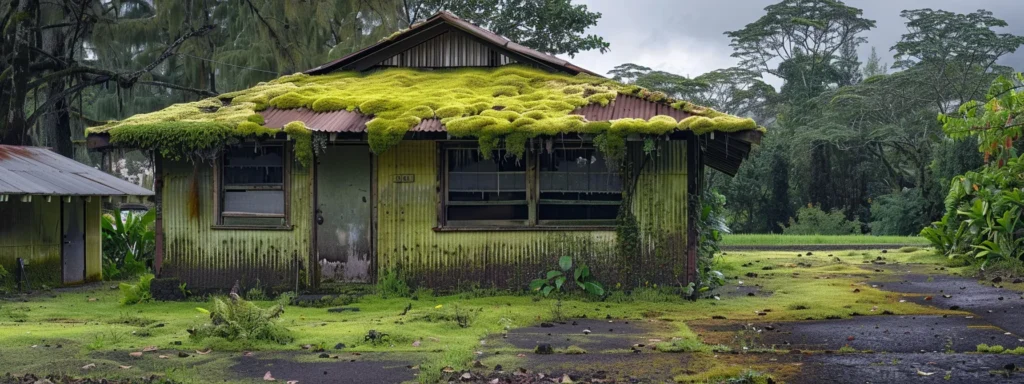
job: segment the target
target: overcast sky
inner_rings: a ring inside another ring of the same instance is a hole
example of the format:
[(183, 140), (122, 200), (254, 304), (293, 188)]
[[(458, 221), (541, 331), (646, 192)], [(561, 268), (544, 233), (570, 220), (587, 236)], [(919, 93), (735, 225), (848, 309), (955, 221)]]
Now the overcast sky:
[[(734, 66), (738, 61), (731, 57), (732, 49), (724, 32), (738, 30), (762, 16), (765, 7), (779, 1), (765, 0), (575, 0), (604, 15), (590, 32), (605, 38), (611, 45), (611, 51), (604, 54), (597, 52), (585, 52), (568, 59), (575, 64), (602, 74), (619, 64), (630, 62), (661, 70), (692, 77), (716, 69)], [(869, 41), (859, 48), (861, 61), (866, 60), (873, 45), (883, 60), (891, 65), (893, 53), (888, 51), (906, 31), (900, 12), (906, 9), (931, 8), (968, 14), (982, 8), (993, 12), (995, 17), (1005, 20), (1010, 26), (1003, 31), (1024, 36), (1024, 0), (845, 0), (846, 4), (863, 9), (865, 17), (876, 21), (876, 27), (865, 34)], [(1015, 68), (1019, 71), (1024, 70), (1024, 46), (1011, 56), (1004, 57), (1001, 63)], [(780, 85), (777, 80), (767, 79), (775, 85)]]

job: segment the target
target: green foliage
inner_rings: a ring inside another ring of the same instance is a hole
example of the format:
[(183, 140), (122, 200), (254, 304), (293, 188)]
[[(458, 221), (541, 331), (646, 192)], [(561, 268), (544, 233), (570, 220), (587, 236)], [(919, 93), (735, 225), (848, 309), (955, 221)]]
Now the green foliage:
[(118, 286), (122, 296), (119, 302), (123, 305), (132, 305), (150, 301), (152, 298), (150, 290), (150, 282), (156, 277), (152, 274), (142, 274), (139, 278), (137, 283), (134, 284), (121, 282)]
[(210, 322), (194, 329), (189, 330), (192, 338), (199, 340), (210, 337), (224, 338), (230, 341), (240, 341), (246, 343), (261, 341), (267, 341), (282, 344), (290, 343), (293, 339), (288, 329), (278, 324), (279, 319), (284, 312), (284, 303), (278, 303), (268, 308), (261, 308), (255, 304), (233, 295), (230, 299), (213, 298), (211, 310), (200, 309), (200, 312), (208, 313), (210, 317)]
[(1014, 142), (1020, 137), (1024, 123), (1024, 92), (1017, 91), (1024, 83), (1024, 74), (1017, 74), (1015, 78), (1000, 77), (993, 83), (985, 103), (969, 102), (960, 107), (957, 115), (939, 115), (944, 130), (954, 139), (976, 138), (980, 144), (979, 150), (984, 153), (987, 164), (977, 171), (968, 172), (950, 181), (950, 189), (945, 201), (946, 213), (941, 220), (922, 230), (921, 235), (929, 239), (935, 247), (951, 257), (971, 256), (981, 262), (982, 267), (994, 261), (1020, 261), (1024, 256), (1024, 238), (1018, 235), (1024, 228), (1021, 217), (1024, 206), (1024, 157), (1019, 156)]
[(790, 218), (789, 225), (783, 227), (783, 233), (787, 235), (847, 235), (860, 233), (860, 223), (855, 220), (848, 220), (843, 212), (838, 210), (834, 210), (826, 213), (817, 206), (807, 206), (799, 209), (795, 218)]
[(712, 348), (699, 340), (692, 338), (678, 338), (668, 342), (661, 342), (656, 344), (655, 347), (659, 352), (672, 353), (704, 353), (711, 352)]
[[(590, 295), (599, 297), (604, 295), (605, 291), (604, 288), (591, 273), (589, 267), (584, 264), (578, 264), (574, 270), (572, 258), (568, 256), (561, 256), (558, 261), (558, 269), (548, 271), (543, 278), (533, 280), (529, 285), (530, 291), (537, 291), (546, 296), (553, 292), (564, 292), (567, 288), (573, 284), (577, 287)], [(566, 284), (568, 282), (572, 284)]]
[(722, 235), (729, 232), (729, 228), (726, 226), (724, 216), (725, 197), (717, 192), (706, 190), (701, 194), (690, 197), (695, 201), (691, 205), (698, 208), (697, 216), (694, 221), (697, 237), (697, 281), (690, 282), (686, 288), (686, 295), (691, 299), (695, 299), (702, 295), (707, 295), (711, 293), (717, 288), (725, 284), (724, 274), (715, 269), (715, 255), (720, 252), (719, 245), (722, 239)]
[(927, 224), (926, 210), (929, 204), (918, 189), (914, 189), (881, 196), (872, 202), (871, 211), (872, 222), (869, 224), (872, 235), (891, 235), (906, 236), (919, 233), (921, 228)]
[(152, 263), (155, 251), (155, 234), (154, 230), (155, 210), (150, 210), (143, 214), (115, 210), (110, 213), (104, 214), (101, 220), (103, 256), (103, 277), (109, 280), (127, 277), (133, 277), (148, 270), (148, 266)]
[[(513, 156), (522, 157), (528, 138), (573, 133), (585, 133), (602, 137), (600, 146), (610, 158), (622, 158), (625, 139), (629, 135), (659, 136), (678, 130), (692, 129), (696, 133), (760, 129), (752, 119), (733, 116), (668, 97), (664, 94), (592, 76), (557, 74), (521, 66), (506, 66), (494, 69), (469, 68), (435, 71), (398, 68), (369, 73), (341, 72), (315, 76), (300, 74), (287, 76), (247, 89), (192, 103), (179, 104), (157, 112), (139, 115), (91, 129), (93, 133), (108, 132), (113, 143), (130, 147), (159, 150), (167, 157), (178, 157), (215, 149), (226, 143), (274, 135), (278, 130), (258, 126), (251, 115), (270, 106), (281, 109), (307, 108), (319, 111), (346, 110), (374, 116), (367, 124), (369, 145), (376, 154), (399, 144), (409, 129), (426, 119), (439, 118), (453, 137), (477, 138), (482, 153), (488, 154), (500, 144)], [(569, 114), (575, 109), (590, 104), (609, 105), (620, 92), (671, 105), (694, 115), (680, 122), (669, 116), (656, 116), (649, 120), (623, 119), (610, 122), (586, 122), (582, 116)], [(299, 122), (291, 122), (283, 130), (296, 141), (296, 158), (306, 166), (312, 157), (308, 128)]]
[(405, 281), (399, 274), (399, 272), (393, 269), (387, 269), (378, 279), (376, 290), (377, 294), (384, 298), (390, 298), (409, 297), (411, 293), (410, 288)]
[(10, 293), (13, 289), (15, 284), (14, 277), (0, 264), (0, 294)]

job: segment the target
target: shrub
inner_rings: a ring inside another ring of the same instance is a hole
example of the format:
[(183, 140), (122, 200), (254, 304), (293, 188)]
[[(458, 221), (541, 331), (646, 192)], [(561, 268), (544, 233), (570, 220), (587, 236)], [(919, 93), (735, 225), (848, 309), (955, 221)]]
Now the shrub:
[(871, 206), (871, 216), (872, 220), (869, 225), (872, 235), (894, 235), (905, 236), (918, 234), (922, 228), (930, 222), (927, 214), (929, 202), (922, 197), (920, 190), (915, 188), (895, 193), (880, 196), (874, 200)]
[(256, 341), (270, 341), (285, 345), (293, 340), (288, 329), (276, 323), (284, 311), (283, 303), (278, 303), (269, 308), (262, 308), (251, 302), (247, 301), (233, 294), (229, 299), (216, 298), (212, 299), (212, 307), (209, 311), (198, 307), (199, 311), (210, 314), (210, 323), (188, 331), (193, 339), (200, 340), (209, 337), (218, 337), (233, 341), (251, 342)]
[(119, 289), (122, 295), (120, 302), (123, 305), (131, 305), (146, 302), (152, 299), (150, 288), (150, 283), (154, 278), (154, 274), (145, 274), (140, 276), (138, 282), (134, 284), (126, 283), (119, 283)]
[(847, 220), (843, 211), (837, 209), (827, 213), (823, 211), (817, 206), (810, 205), (799, 209), (795, 218), (790, 218), (789, 225), (783, 227), (783, 233), (789, 235), (847, 235), (860, 233), (860, 223), (855, 220)]
[(411, 293), (410, 287), (407, 284), (394, 269), (388, 269), (379, 279), (377, 285), (377, 293), (384, 299), (390, 298), (409, 297)]

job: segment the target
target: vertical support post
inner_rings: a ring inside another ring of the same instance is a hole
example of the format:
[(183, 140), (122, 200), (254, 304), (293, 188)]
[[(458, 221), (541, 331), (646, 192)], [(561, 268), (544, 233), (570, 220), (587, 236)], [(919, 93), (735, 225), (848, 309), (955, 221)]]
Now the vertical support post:
[(696, 224), (700, 209), (695, 198), (701, 193), (703, 174), (703, 158), (696, 135), (691, 133), (686, 136), (687, 176), (687, 242), (686, 247), (687, 251), (686, 264), (686, 283), (696, 282), (697, 277), (697, 242), (698, 236)]
[(163, 163), (162, 158), (158, 152), (153, 151), (154, 175), (154, 203), (156, 216), (155, 221), (155, 244), (154, 273), (157, 277), (161, 276), (161, 271), (165, 253), (164, 234), (164, 230), (162, 216), (162, 192), (164, 180)]

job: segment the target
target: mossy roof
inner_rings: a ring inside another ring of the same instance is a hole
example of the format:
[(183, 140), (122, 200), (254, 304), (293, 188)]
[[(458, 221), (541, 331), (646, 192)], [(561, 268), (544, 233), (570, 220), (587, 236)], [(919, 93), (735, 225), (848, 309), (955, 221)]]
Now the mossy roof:
[[(477, 138), (483, 150), (502, 144), (521, 154), (517, 148), (530, 138), (568, 133), (584, 133), (617, 140), (629, 135), (659, 136), (676, 131), (692, 131), (697, 134), (751, 130), (764, 131), (751, 119), (734, 116), (667, 97), (662, 93), (594, 76), (551, 73), (524, 66), (505, 66), (497, 68), (468, 68), (429, 71), (401, 68), (387, 69), (369, 73), (339, 72), (323, 75), (294, 74), (246, 89), (194, 102), (177, 104), (156, 112), (141, 114), (88, 129), (89, 134), (108, 133), (112, 144), (128, 147), (158, 150), (171, 157), (216, 147), (228, 141), (275, 134), (280, 127), (266, 127), (259, 112), (271, 107), (279, 109), (305, 108), (317, 112), (350, 111), (373, 117), (366, 125), (371, 150), (379, 153), (397, 144), (409, 129), (425, 119), (440, 119), (450, 136)], [(665, 115), (644, 119), (621, 119), (609, 121), (587, 121), (582, 115), (572, 114), (578, 108), (595, 104), (607, 107), (620, 95), (630, 95), (686, 112), (687, 117), (680, 119)], [(297, 123), (290, 126), (289, 135), (301, 131), (302, 126)]]

